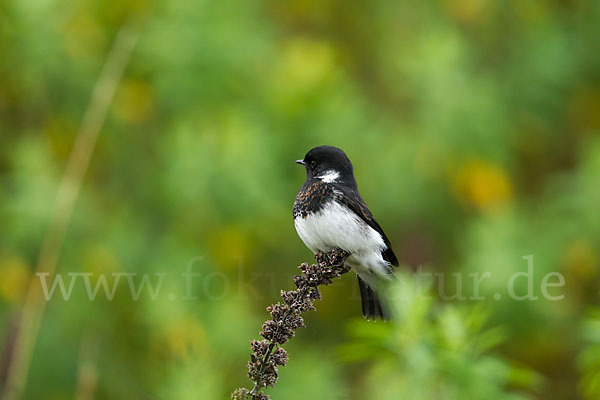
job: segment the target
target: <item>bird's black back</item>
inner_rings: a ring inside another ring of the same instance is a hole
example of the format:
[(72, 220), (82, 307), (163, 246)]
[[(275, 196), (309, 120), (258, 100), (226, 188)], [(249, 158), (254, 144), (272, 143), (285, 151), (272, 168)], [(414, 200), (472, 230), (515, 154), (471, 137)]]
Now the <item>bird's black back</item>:
[(385, 233), (368, 208), (358, 190), (355, 183), (353, 188), (346, 185), (337, 185), (333, 182), (331, 185), (344, 194), (338, 197), (338, 201), (346, 206), (361, 218), (368, 225), (379, 233), (382, 237), (387, 248), (382, 253), (383, 258), (388, 262), (394, 266), (398, 266), (399, 264), (396, 256), (392, 249), (391, 244)]

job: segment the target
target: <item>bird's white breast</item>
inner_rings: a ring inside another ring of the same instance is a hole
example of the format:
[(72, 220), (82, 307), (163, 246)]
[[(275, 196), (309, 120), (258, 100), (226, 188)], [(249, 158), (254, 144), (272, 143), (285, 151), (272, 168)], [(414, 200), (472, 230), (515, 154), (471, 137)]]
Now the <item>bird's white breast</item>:
[(351, 253), (348, 263), (359, 273), (364, 272), (386, 273), (388, 268), (381, 255), (386, 246), (381, 235), (367, 224), (350, 209), (336, 201), (330, 201), (318, 212), (310, 214), (304, 218), (300, 216), (294, 219), (294, 223), (298, 234), (307, 247), (315, 253), (318, 251), (327, 252), (335, 248), (341, 248)]

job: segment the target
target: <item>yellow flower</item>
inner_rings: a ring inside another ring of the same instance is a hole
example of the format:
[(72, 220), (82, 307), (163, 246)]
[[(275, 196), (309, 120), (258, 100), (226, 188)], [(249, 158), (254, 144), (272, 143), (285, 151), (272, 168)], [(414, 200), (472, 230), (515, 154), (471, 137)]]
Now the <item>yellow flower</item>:
[(0, 256), (0, 297), (8, 302), (18, 302), (24, 297), (30, 278), (30, 270), (24, 260), (16, 256), (8, 256)]
[(492, 3), (486, 0), (441, 0), (442, 7), (455, 21), (468, 25), (477, 25), (486, 22)]
[(254, 254), (252, 240), (244, 230), (237, 226), (232, 225), (221, 228), (215, 232), (209, 242), (209, 248), (211, 255), (214, 259), (219, 267), (224, 270), (236, 270), (240, 267), (247, 266), (251, 261)]
[(499, 206), (506, 204), (512, 199), (513, 193), (511, 181), (505, 172), (502, 167), (480, 160), (466, 162), (458, 169), (454, 175), (454, 189), (460, 199), (463, 203), (474, 207), (481, 211), (490, 211), (495, 209)]
[(563, 256), (563, 264), (565, 272), (575, 280), (580, 282), (593, 281), (598, 274), (598, 263), (599, 261), (598, 254), (590, 241), (584, 238), (580, 238), (569, 243)]
[(175, 357), (187, 358), (187, 356), (201, 354), (206, 346), (206, 334), (204, 328), (201, 323), (191, 316), (183, 316), (171, 322), (165, 333), (165, 338), (167, 347), (170, 354)]
[(119, 118), (130, 123), (141, 123), (145, 121), (152, 111), (153, 105), (153, 89), (148, 83), (140, 80), (128, 80), (123, 82), (116, 94), (114, 107), (112, 109), (113, 113)]
[(303, 38), (296, 38), (286, 42), (282, 50), (282, 55), (279, 62), (275, 64), (274, 78), (275, 90), (280, 93), (293, 96), (299, 94), (311, 93), (315, 89), (332, 80), (336, 71), (333, 48), (329, 43), (322, 41), (311, 40)]

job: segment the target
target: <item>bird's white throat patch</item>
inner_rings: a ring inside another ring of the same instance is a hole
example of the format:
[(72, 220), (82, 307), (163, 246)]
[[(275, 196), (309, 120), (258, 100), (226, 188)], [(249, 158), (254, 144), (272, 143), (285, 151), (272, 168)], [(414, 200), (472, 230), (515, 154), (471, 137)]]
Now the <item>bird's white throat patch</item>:
[(326, 183), (332, 183), (336, 181), (340, 176), (339, 172), (335, 170), (326, 170), (322, 175), (315, 177)]

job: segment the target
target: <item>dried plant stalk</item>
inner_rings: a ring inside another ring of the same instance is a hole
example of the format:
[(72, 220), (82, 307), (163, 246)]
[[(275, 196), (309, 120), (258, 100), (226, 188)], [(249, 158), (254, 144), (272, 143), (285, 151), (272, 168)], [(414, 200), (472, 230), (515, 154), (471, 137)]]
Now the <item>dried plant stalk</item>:
[(303, 271), (301, 275), (293, 277), (296, 290), (288, 291), (281, 291), (282, 301), (267, 307), (272, 319), (265, 321), (260, 334), (264, 339), (260, 341), (255, 340), (250, 343), (252, 351), (248, 365), (248, 375), (254, 384), (253, 389), (239, 388), (232, 393), (232, 400), (268, 400), (269, 396), (261, 392), (266, 386), (274, 386), (278, 378), (278, 367), (285, 366), (288, 360), (288, 354), (281, 346), (294, 336), (297, 328), (305, 326), (301, 314), (310, 310), (315, 310), (314, 301), (322, 298), (317, 286), (332, 284), (333, 279), (339, 277), (351, 269), (344, 263), (349, 254), (341, 249), (335, 249), (326, 254), (318, 253), (315, 256), (317, 263), (311, 265), (304, 263), (297, 267)]

